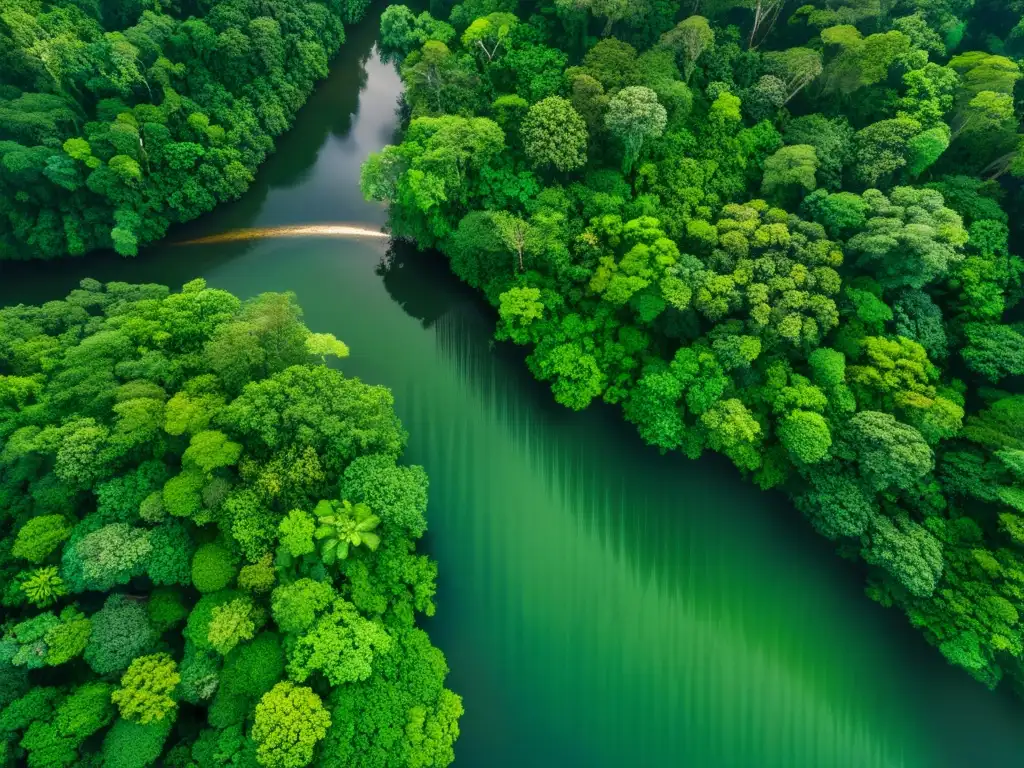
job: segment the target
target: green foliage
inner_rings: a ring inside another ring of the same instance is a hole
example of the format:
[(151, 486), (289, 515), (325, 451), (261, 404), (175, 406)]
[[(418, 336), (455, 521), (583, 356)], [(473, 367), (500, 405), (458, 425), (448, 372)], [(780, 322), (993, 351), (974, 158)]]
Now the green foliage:
[(155, 763), (159, 759), (173, 724), (173, 718), (168, 717), (145, 725), (125, 719), (116, 720), (105, 736), (100, 757), (104, 766), (111, 768), (144, 768)]
[[(274, 147), (274, 138), (287, 128), (317, 81), (327, 75), (327, 63), (345, 40), (343, 25), (363, 18), (368, 0), (342, 0), (336, 3), (302, 0), (285, 8), (143, 6), (137, 3), (80, 6), (66, 1), (13, 7), (3, 22), (5, 89), (0, 95), (0, 200), (0, 258), (55, 258), (109, 248), (124, 256), (135, 256), (142, 246), (164, 236), (171, 225), (193, 219), (222, 202), (238, 198), (252, 182), (254, 172)], [(98, 443), (99, 433), (80, 432), (67, 451), (86, 458), (88, 448)]]
[(279, 526), (280, 534), (280, 545), (290, 557), (300, 557), (314, 552), (316, 548), (313, 540), (316, 524), (310, 514), (301, 510), (292, 510), (281, 521)]
[(1024, 335), (1012, 326), (996, 324), (968, 323), (964, 329), (967, 342), (961, 352), (964, 361), (971, 370), (983, 376), (991, 382), (996, 382), (1006, 376), (1024, 374)]
[(390, 649), (393, 642), (391, 637), (379, 623), (363, 618), (352, 604), (342, 600), (334, 600), (314, 621), (302, 635), (287, 643), (289, 677), (298, 682), (304, 682), (315, 672), (319, 672), (334, 686), (365, 680), (372, 674), (374, 657)]
[(146, 608), (141, 602), (119, 594), (114, 594), (107, 598), (102, 609), (92, 616), (92, 630), (84, 655), (85, 660), (97, 675), (105, 676), (123, 671), (135, 656), (146, 648), (151, 642), (152, 632)]
[[(860, 211), (864, 219), (862, 224), (851, 219), (851, 225), (861, 230), (847, 240), (847, 251), (858, 259), (858, 265), (871, 274), (886, 288), (920, 288), (944, 276), (963, 259), (963, 247), (969, 239), (959, 215), (945, 206), (941, 195), (931, 190), (897, 186), (888, 197), (876, 190), (869, 190), (862, 195), (863, 206)], [(815, 211), (815, 218), (831, 229), (837, 228), (825, 207), (820, 214)]]
[(8, 629), (0, 639), (0, 663), (33, 670), (48, 666), (58, 666), (69, 662), (81, 655), (87, 647), (91, 629), (90, 620), (72, 606), (63, 609), (58, 616), (51, 612), (43, 613), (15, 624)]
[(296, 633), (308, 629), (315, 619), (317, 612), (323, 610), (335, 596), (334, 590), (329, 583), (315, 581), (309, 578), (302, 578), (292, 583), (280, 586), (274, 590), (271, 603), (274, 620), (282, 631)]
[(66, 545), (63, 557), (63, 572), (68, 585), (72, 591), (94, 590), (99, 591), (108, 591), (116, 585), (126, 584), (145, 570), (152, 550), (149, 531), (131, 526), (126, 523), (110, 523)]
[(51, 566), (30, 571), (21, 583), (21, 589), (29, 602), (38, 607), (47, 607), (55, 602), (67, 593), (56, 567)]
[(426, 530), (426, 516), (428, 477), (421, 466), (397, 466), (385, 457), (370, 455), (357, 457), (345, 470), (341, 490), (342, 496), (368, 505), (380, 518), (385, 529), (397, 532), (415, 539), (420, 538)]
[(198, 590), (203, 593), (209, 593), (216, 592), (228, 586), (236, 575), (235, 559), (231, 552), (216, 544), (208, 543), (200, 546), (196, 551), (192, 559), (191, 570), (191, 581)]
[(339, 559), (347, 559), (352, 548), (364, 545), (373, 552), (380, 544), (380, 536), (375, 531), (381, 519), (371, 513), (369, 506), (364, 503), (353, 504), (348, 501), (337, 502), (323, 500), (314, 509), (317, 525), (314, 536), (319, 543), (320, 556), (328, 566)]
[[(348, 351), (334, 336), (309, 332), (291, 295), (265, 294), (244, 303), (197, 280), (173, 294), (163, 287), (87, 281), (64, 302), (0, 309), (0, 482), (8, 575), (0, 651), (0, 761), (56, 768), (97, 765), (132, 768), (160, 765), (303, 766), (313, 761), (332, 721), (322, 700), (343, 686), (369, 686), (393, 668), (398, 639), (415, 633), (416, 611), (433, 615), (436, 567), (413, 546), (426, 529), (427, 479), (423, 468), (398, 465), (406, 438), (388, 392), (325, 367), (324, 358)], [(401, 661), (410, 686), (427, 677), (432, 682), (403, 695), (400, 725), (411, 761), (439, 766), (451, 763), (462, 701), (442, 686), (448, 667), (424, 634), (415, 655)], [(250, 45), (264, 46), (263, 64), (280, 61), (274, 24), (250, 25)], [(345, 727), (372, 732), (377, 704), (368, 687)]]
[(166, 589), (157, 589), (152, 592), (146, 606), (148, 619), (154, 632), (161, 635), (169, 629), (183, 622), (187, 617), (189, 612), (183, 603), (181, 594), (178, 590)]
[(251, 600), (246, 598), (235, 598), (230, 601), (213, 607), (207, 633), (207, 641), (214, 650), (223, 655), (228, 654), (240, 642), (251, 639), (262, 620), (261, 610), (255, 606)]
[(34, 563), (41, 563), (70, 536), (71, 530), (66, 521), (61, 515), (43, 515), (29, 520), (19, 530), (11, 551), (12, 556), (24, 559)]
[(108, 726), (114, 718), (114, 708), (110, 698), (114, 687), (109, 684), (98, 681), (92, 681), (75, 688), (56, 708), (52, 722), (53, 734), (52, 740), (60, 743), (63, 748), (69, 751), (79, 750), (89, 737)]
[(819, 413), (795, 410), (782, 420), (779, 427), (779, 439), (793, 458), (805, 464), (813, 464), (821, 461), (828, 456), (832, 441), (829, 425)]
[(242, 449), (241, 444), (230, 442), (223, 433), (218, 431), (204, 431), (192, 436), (189, 448), (182, 455), (183, 462), (190, 462), (203, 471), (209, 473), (218, 468), (235, 465), (241, 455)]
[(179, 521), (169, 520), (154, 528), (151, 533), (150, 540), (152, 551), (146, 573), (155, 585), (187, 585), (190, 580), (189, 572), (190, 560), (194, 546), (186, 526)]
[[(528, 347), (527, 365), (562, 405), (581, 410), (597, 399), (619, 405), (647, 443), (695, 458), (708, 448), (725, 454), (761, 487), (785, 489), (817, 530), (869, 566), (872, 596), (904, 613), (947, 658), (990, 687), (1009, 675), (1020, 688), (1024, 641), (1012, 618), (1024, 612), (1024, 594), (1018, 588), (1024, 509), (1019, 463), (1005, 451), (1023, 451), (1024, 409), (1012, 391), (1024, 369), (1024, 329), (1014, 308), (1024, 296), (1024, 263), (1012, 252), (1021, 238), (1024, 162), (1015, 95), (1020, 77), (1021, 27), (999, 5), (815, 2), (795, 8), (783, 26), (781, 3), (722, 3), (674, 9), (665, 4), (558, 0), (552, 5), (469, 0), (452, 10), (451, 24), (470, 33), (409, 54), (402, 72), (412, 119), (400, 142), (370, 157), (363, 171), (366, 196), (389, 203), (391, 232), (445, 253), (455, 274), (482, 294), (497, 312), (496, 338)], [(391, 752), (369, 746), (378, 732), (353, 729), (327, 736), (337, 764), (415, 763), (432, 710), (382, 704), (374, 722), (387, 732)], [(296, 623), (317, 629), (317, 648), (339, 647), (336, 599), (376, 611), (382, 600), (359, 546), (337, 565), (352, 581), (351, 592), (309, 594)], [(399, 491), (378, 492), (361, 467), (359, 490), (343, 483), (340, 498), (369, 505), (385, 540), (397, 530), (391, 516)], [(558, 167), (557, 162), (582, 123), (587, 147)], [(360, 683), (389, 703), (402, 697), (371, 677)], [(529, 114), (556, 115), (542, 132), (523, 128)], [(411, 31), (417, 24), (410, 11), (388, 11)], [(386, 653), (376, 653), (371, 666), (388, 664)], [(533, 63), (549, 61), (545, 78)]]
[(269, 768), (301, 768), (311, 763), (316, 744), (324, 738), (331, 723), (330, 713), (324, 708), (320, 698), (309, 688), (282, 681), (263, 696), (256, 708), (253, 729), (253, 738), (257, 744), (257, 758), (260, 764)]
[(868, 563), (882, 567), (889, 571), (902, 586), (915, 596), (926, 597), (932, 594), (943, 568), (942, 545), (923, 527), (903, 516), (894, 523), (882, 515), (873, 519), (869, 538), (871, 543), (864, 549), (864, 557)]
[(111, 701), (118, 706), (122, 718), (145, 725), (151, 722), (162, 720), (174, 711), (176, 704), (170, 695), (181, 679), (174, 661), (166, 652), (135, 658), (121, 679), (121, 688), (111, 693)]
[(816, 175), (818, 168), (818, 160), (816, 148), (811, 145), (798, 144), (781, 148), (766, 160), (762, 189), (767, 196), (780, 195), (788, 188), (796, 187), (805, 192), (813, 191), (817, 186)]
[(896, 420), (892, 415), (874, 411), (860, 411), (848, 420), (846, 437), (855, 456), (859, 471), (864, 480), (877, 491), (894, 487), (906, 490), (933, 468), (934, 462), (933, 453), (920, 433), (913, 428)]
[(534, 166), (550, 166), (562, 172), (575, 170), (585, 165), (588, 139), (587, 127), (583, 119), (568, 100), (553, 95), (531, 106), (522, 123), (521, 134), (524, 149)]
[(605, 119), (605, 125), (608, 131), (622, 142), (624, 148), (623, 159), (623, 173), (629, 173), (647, 141), (660, 137), (664, 131), (667, 124), (667, 112), (658, 100), (657, 94), (649, 88), (642, 86), (630, 86), (621, 90), (609, 100), (608, 109)]

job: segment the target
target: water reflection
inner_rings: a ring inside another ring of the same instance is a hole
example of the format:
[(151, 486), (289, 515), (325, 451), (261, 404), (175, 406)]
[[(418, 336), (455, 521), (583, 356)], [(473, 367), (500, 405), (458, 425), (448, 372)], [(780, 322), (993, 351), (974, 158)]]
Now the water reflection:
[[(424, 329), (433, 326), (437, 320), (458, 304), (471, 304), (476, 300), (471, 290), (452, 276), (443, 258), (438, 254), (422, 254), (408, 241), (393, 240), (374, 272), (379, 275), (388, 294), (407, 314), (421, 322)], [(486, 330), (481, 323), (481, 332)]]

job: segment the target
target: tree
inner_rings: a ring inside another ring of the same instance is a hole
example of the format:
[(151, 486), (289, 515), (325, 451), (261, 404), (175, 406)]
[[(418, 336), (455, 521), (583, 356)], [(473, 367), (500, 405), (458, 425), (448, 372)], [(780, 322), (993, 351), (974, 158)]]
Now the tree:
[[(312, 682), (327, 697), (338, 685), (360, 686), (361, 713), (343, 722), (365, 732), (378, 705), (365, 691), (379, 677), (394, 683), (398, 637), (413, 634), (423, 643), (402, 661), (400, 729), (415, 723), (401, 750), (423, 760), (450, 762), (461, 705), (442, 692), (447, 668), (440, 653), (415, 627), (415, 612), (434, 614), (436, 567), (412, 544), (426, 529), (427, 480), (422, 468), (397, 466), (406, 439), (389, 393), (326, 368), (323, 357), (344, 347), (334, 336), (310, 334), (290, 296), (265, 296), (243, 303), (196, 280), (174, 295), (160, 286), (85, 281), (66, 301), (0, 310), (0, 491), (7, 518), (5, 621), (0, 630), (0, 744), (8, 744), (9, 759), (55, 768), (84, 764), (132, 768), (192, 761), (204, 767), (231, 763), (306, 764), (329, 726), (326, 718), (301, 739), (294, 729), (314, 724), (327, 707), (305, 713), (306, 688), (295, 696), (300, 726), (260, 716), (259, 701), (286, 678)], [(181, 740), (175, 728), (180, 700), (203, 726)], [(29, 675), (60, 666), (56, 686), (30, 685)], [(61, 608), (44, 609), (84, 590), (100, 593)], [(329, 568), (315, 550), (318, 542), (337, 563)], [(205, 133), (210, 122), (191, 117), (192, 130)], [(320, 502), (341, 490), (352, 502)]]
[(107, 598), (102, 609), (92, 616), (91, 634), (84, 651), (85, 660), (97, 675), (103, 676), (123, 671), (135, 657), (148, 646), (152, 639), (152, 631), (145, 607), (138, 601), (132, 600), (122, 595), (115, 594)]
[(343, 497), (367, 504), (381, 519), (383, 529), (399, 532), (402, 536), (418, 540), (427, 530), (426, 516), (428, 479), (423, 467), (398, 465), (387, 457), (375, 455), (357, 457), (345, 470), (341, 489)]
[(291, 557), (299, 557), (315, 552), (315, 545), (313, 540), (316, 524), (312, 516), (308, 513), (301, 510), (292, 510), (281, 521), (279, 527), (281, 548)]
[(855, 455), (860, 474), (871, 487), (878, 491), (894, 488), (906, 490), (934, 468), (934, 454), (918, 430), (896, 420), (892, 415), (875, 411), (861, 411), (850, 418), (846, 428), (846, 436)]
[(714, 31), (709, 24), (707, 19), (701, 16), (693, 15), (682, 21), (673, 29), (662, 35), (659, 44), (672, 50), (682, 61), (684, 81), (689, 82), (695, 68), (697, 61), (705, 50), (714, 44), (715, 38)]
[(809, 490), (797, 499), (798, 506), (811, 520), (816, 529), (828, 538), (833, 540), (843, 537), (859, 537), (865, 533), (873, 520), (879, 513), (871, 491), (848, 472), (835, 472), (827, 468), (811, 472)]
[(863, 267), (871, 271), (883, 286), (897, 288), (920, 288), (944, 275), (963, 259), (963, 246), (968, 240), (959, 215), (945, 207), (941, 194), (930, 190), (896, 187), (889, 198), (877, 190), (868, 190), (862, 197), (867, 218), (862, 230), (848, 240), (847, 248)]
[(761, 460), (758, 449), (761, 438), (761, 427), (747, 408), (739, 399), (731, 398), (721, 401), (700, 416), (700, 421), (707, 433), (709, 446), (714, 450), (724, 453), (741, 469), (754, 470), (760, 466)]
[(781, 194), (789, 187), (797, 186), (805, 192), (813, 191), (817, 185), (816, 174), (818, 167), (818, 160), (815, 148), (809, 145), (784, 146), (766, 160), (762, 189), (766, 195)]
[(86, 646), (90, 631), (90, 621), (73, 607), (67, 607), (58, 616), (51, 612), (43, 613), (10, 626), (0, 641), (0, 662), (8, 666), (23, 667), (29, 670), (39, 669), (45, 666), (58, 666), (68, 662), (80, 655)]
[(183, 461), (192, 463), (204, 472), (209, 473), (218, 468), (232, 466), (237, 462), (242, 452), (242, 446), (229, 440), (223, 433), (215, 430), (208, 430), (196, 434), (192, 436), (189, 447), (182, 456)]
[(289, 677), (297, 682), (305, 682), (313, 674), (319, 672), (334, 686), (363, 681), (372, 676), (374, 659), (390, 650), (394, 641), (381, 624), (361, 616), (353, 604), (336, 598), (316, 618), (303, 634), (289, 641), (287, 645)]
[(890, 120), (881, 120), (857, 132), (854, 137), (854, 150), (856, 174), (865, 186), (875, 186), (906, 166), (911, 153), (910, 142), (921, 133), (921, 124), (909, 118), (898, 118)]
[(515, 287), (501, 294), (500, 299), (499, 314), (504, 324), (503, 335), (518, 343), (526, 343), (531, 340), (528, 329), (533, 322), (542, 318), (544, 307), (540, 299), (540, 290), (535, 288)]
[(726, 4), (730, 7), (736, 7), (750, 10), (753, 14), (751, 29), (747, 41), (748, 48), (752, 50), (762, 43), (770, 34), (776, 22), (784, 4), (781, 0), (732, 0)]
[(534, 166), (552, 166), (562, 172), (572, 171), (584, 165), (586, 161), (588, 131), (583, 119), (568, 100), (553, 95), (531, 106), (522, 124), (521, 133), (524, 149)]
[(763, 75), (757, 83), (743, 95), (743, 106), (746, 113), (756, 122), (766, 120), (771, 121), (786, 102), (788, 91), (786, 85), (779, 77), (772, 75)]
[(211, 593), (216, 592), (228, 586), (235, 577), (237, 572), (235, 560), (231, 552), (214, 543), (208, 543), (200, 546), (193, 556), (191, 568), (191, 581), (201, 593)]
[(57, 568), (52, 566), (33, 570), (28, 573), (26, 577), (21, 583), (21, 589), (30, 603), (39, 607), (47, 607), (55, 603), (57, 599), (67, 594), (63, 581), (58, 574)]
[(310, 354), (319, 356), (325, 362), (328, 355), (341, 359), (349, 356), (349, 347), (332, 334), (328, 333), (311, 333), (305, 343), (306, 349)]
[(318, 613), (328, 606), (336, 594), (330, 584), (306, 578), (300, 578), (294, 582), (277, 587), (273, 593), (271, 603), (274, 620), (282, 631), (296, 633), (306, 630), (314, 621)]
[(820, 53), (811, 49), (799, 47), (780, 51), (767, 52), (764, 56), (765, 63), (771, 73), (776, 75), (785, 83), (786, 95), (783, 104), (787, 103), (822, 73), (822, 62)]
[(111, 701), (118, 706), (121, 716), (126, 719), (145, 725), (155, 720), (162, 720), (175, 709), (176, 703), (171, 695), (181, 679), (175, 661), (166, 653), (152, 654), (134, 659), (121, 679), (121, 688), (111, 693)]
[(907, 91), (900, 101), (901, 113), (897, 116), (904, 116), (917, 121), (926, 128), (933, 128), (943, 124), (946, 116), (954, 106), (954, 99), (960, 80), (955, 71), (931, 62), (922, 68), (910, 70), (902, 77)]
[(252, 639), (262, 620), (259, 610), (249, 598), (235, 598), (230, 601), (213, 607), (207, 633), (207, 641), (214, 650), (225, 656), (241, 642)]
[(637, 51), (633, 46), (614, 38), (603, 39), (587, 51), (583, 59), (583, 71), (600, 83), (607, 93), (611, 94), (629, 86), (638, 85), (643, 77), (639, 67)]
[(778, 429), (780, 441), (794, 458), (805, 464), (812, 464), (820, 462), (828, 456), (832, 441), (829, 425), (820, 414), (801, 410), (795, 410), (782, 420)]
[(492, 63), (501, 50), (506, 47), (509, 35), (518, 23), (517, 17), (510, 13), (493, 13), (474, 20), (463, 34), (461, 39), (464, 46), (468, 48), (473, 48), (483, 53), (488, 63)]
[(891, 572), (901, 585), (918, 598), (932, 595), (943, 569), (942, 548), (940, 542), (923, 527), (903, 516), (893, 522), (883, 516), (877, 516), (873, 518), (869, 537), (870, 543), (864, 550), (864, 556), (869, 564), (880, 566)]
[(330, 714), (323, 706), (320, 698), (309, 688), (282, 681), (263, 696), (256, 707), (252, 736), (257, 745), (257, 760), (267, 768), (301, 768), (311, 763), (316, 743), (323, 739), (331, 723)]
[(152, 549), (149, 532), (123, 523), (112, 523), (98, 529), (67, 546), (63, 556), (63, 573), (67, 584), (72, 591), (96, 590), (107, 591), (117, 584), (126, 584), (132, 578), (143, 573)]
[[(406, 56), (416, 47), (427, 41), (421, 38), (428, 25), (421, 22), (407, 6), (399, 4), (388, 5), (382, 14), (380, 24), (382, 48), (390, 52), (398, 52)], [(443, 42), (449, 42), (438, 38), (433, 38)], [(433, 19), (427, 14), (423, 14), (428, 18)]]
[(519, 272), (525, 271), (524, 254), (529, 246), (532, 251), (532, 233), (530, 223), (505, 211), (496, 211), (491, 218), (503, 245), (515, 254)]
[(118, 719), (105, 735), (101, 754), (102, 764), (110, 768), (144, 768), (155, 763), (159, 759), (173, 724), (173, 718), (168, 717), (145, 725), (125, 719)]
[(949, 129), (944, 123), (924, 131), (911, 138), (908, 143), (907, 172), (912, 177), (917, 177), (936, 162), (949, 146), (951, 138)]
[(1012, 326), (992, 323), (967, 323), (964, 328), (967, 343), (961, 352), (964, 361), (971, 370), (983, 376), (994, 383), (1007, 376), (1024, 374), (1024, 335)]
[(321, 501), (313, 511), (318, 521), (314, 536), (320, 543), (320, 554), (324, 562), (328, 564), (347, 559), (351, 548), (363, 545), (374, 552), (380, 544), (380, 536), (374, 532), (380, 522), (380, 518), (372, 514), (369, 507), (364, 503), (353, 504), (347, 500), (339, 502)]
[(645, 141), (661, 136), (667, 124), (667, 114), (664, 107), (659, 103), (656, 95), (651, 89), (641, 86), (631, 86), (621, 90), (610, 99), (605, 121), (607, 129), (621, 141), (624, 147), (623, 164), (623, 173), (629, 173), (643, 148)]
[(852, 160), (852, 141), (854, 132), (848, 121), (844, 118), (827, 119), (821, 115), (809, 115), (794, 119), (787, 125), (783, 135), (784, 141), (789, 145), (809, 145), (815, 148), (818, 165), (816, 175), (819, 185), (832, 189), (841, 188), (843, 168)]
[(43, 515), (28, 520), (19, 530), (11, 551), (15, 557), (22, 558), (34, 563), (40, 563), (67, 539), (71, 532), (71, 529), (62, 515)]

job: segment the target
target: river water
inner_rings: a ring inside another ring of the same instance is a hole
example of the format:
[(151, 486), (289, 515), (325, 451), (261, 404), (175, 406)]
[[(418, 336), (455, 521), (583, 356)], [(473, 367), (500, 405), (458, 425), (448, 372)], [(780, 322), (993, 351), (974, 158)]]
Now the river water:
[(430, 528), (424, 546), (440, 563), (438, 615), (425, 624), (453, 668), (448, 684), (464, 697), (466, 710), (456, 751), (458, 768), (606, 768), (680, 766), (696, 768), (989, 768), (1024, 765), (1024, 707), (1003, 692), (991, 693), (944, 663), (897, 615), (867, 601), (860, 574), (814, 534), (785, 499), (744, 484), (730, 464), (711, 456), (696, 463), (650, 450), (608, 407), (575, 414), (554, 405), (547, 390), (531, 380), (518, 350), (492, 344), (493, 314), (448, 273), (438, 258), (370, 239), (301, 237), (183, 246), (175, 243), (239, 228), (318, 224), (381, 226), (386, 212), (361, 198), (357, 182), (362, 159), (393, 138), (400, 83), (393, 67), (380, 62), (375, 51), (376, 18), (354, 29), (332, 69), (247, 195), (130, 261), (107, 255), (57, 263), (0, 265), (0, 304), (61, 299), (82, 277), (178, 285), (197, 276), (241, 296), (288, 290), (296, 292), (310, 329), (333, 332), (352, 347), (344, 371), (393, 388), (398, 411), (411, 435), (407, 459), (425, 465), (431, 478)]

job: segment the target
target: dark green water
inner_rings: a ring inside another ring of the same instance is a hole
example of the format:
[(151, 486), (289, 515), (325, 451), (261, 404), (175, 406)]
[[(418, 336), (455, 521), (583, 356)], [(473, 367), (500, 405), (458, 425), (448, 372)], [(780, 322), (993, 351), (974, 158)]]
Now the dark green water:
[[(178, 285), (196, 276), (246, 297), (265, 291), (294, 290), (313, 330), (334, 332), (353, 349), (344, 371), (391, 387), (411, 439), (408, 459), (425, 465), (431, 477), (430, 529), (425, 546), (440, 561), (439, 611), (427, 627), (453, 666), (449, 685), (464, 696), (467, 711), (457, 751), (459, 768), (621, 768), (627, 766), (714, 768), (1002, 768), (1024, 765), (1024, 707), (1003, 694), (992, 694), (947, 665), (898, 617), (864, 598), (859, 574), (830, 551), (783, 498), (745, 485), (729, 465), (712, 457), (696, 463), (650, 451), (609, 408), (574, 414), (554, 406), (547, 392), (529, 378), (517, 351), (491, 345), (492, 315), (435, 260), (376, 242), (308, 238), (201, 246), (161, 246), (130, 262), (109, 256), (63, 263), (0, 266), (0, 303), (39, 302), (64, 296), (82, 277)], [(246, 197), (174, 237), (181, 240), (240, 227), (316, 223), (381, 224), (385, 212), (358, 195), (358, 169), (364, 157), (391, 139), (400, 84), (393, 70), (372, 53), (375, 19), (355, 31), (332, 71)]]

